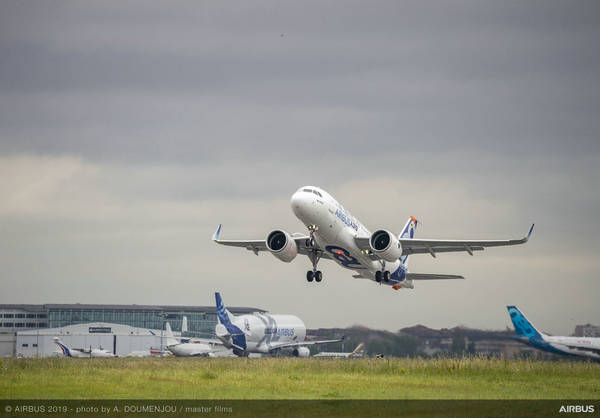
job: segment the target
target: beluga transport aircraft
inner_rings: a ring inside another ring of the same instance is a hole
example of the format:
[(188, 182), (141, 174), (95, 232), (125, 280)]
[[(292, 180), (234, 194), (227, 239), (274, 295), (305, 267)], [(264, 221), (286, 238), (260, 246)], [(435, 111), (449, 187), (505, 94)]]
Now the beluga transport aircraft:
[(282, 230), (274, 230), (268, 233), (266, 239), (256, 240), (220, 240), (221, 224), (212, 238), (217, 244), (247, 248), (257, 254), (261, 251), (268, 251), (281, 261), (290, 262), (299, 254), (308, 256), (312, 264), (312, 270), (307, 271), (306, 277), (309, 282), (322, 280), (322, 272), (316, 268), (320, 259), (331, 259), (344, 268), (355, 271), (354, 278), (373, 280), (378, 283), (391, 286), (397, 290), (401, 288), (414, 288), (413, 280), (465, 279), (458, 275), (413, 273), (408, 272), (408, 256), (412, 254), (429, 254), (433, 257), (442, 252), (466, 252), (470, 255), (487, 247), (515, 245), (526, 243), (530, 237), (533, 230), (533, 223), (526, 237), (512, 240), (457, 240), (415, 239), (414, 235), (418, 224), (418, 220), (411, 216), (400, 233), (396, 235), (385, 229), (379, 229), (372, 233), (347, 210), (323, 189), (312, 186), (306, 186), (297, 190), (291, 197), (291, 207), (297, 217), (308, 229), (309, 235), (298, 233), (290, 234)]
[(293, 315), (258, 313), (235, 316), (226, 308), (219, 292), (215, 293), (218, 323), (215, 328), (216, 336), (226, 348), (231, 348), (236, 356), (246, 356), (252, 353), (267, 354), (286, 353), (298, 357), (307, 357), (311, 354), (308, 345), (313, 345), (339, 342), (344, 339), (326, 340), (306, 340), (306, 326), (301, 319)]

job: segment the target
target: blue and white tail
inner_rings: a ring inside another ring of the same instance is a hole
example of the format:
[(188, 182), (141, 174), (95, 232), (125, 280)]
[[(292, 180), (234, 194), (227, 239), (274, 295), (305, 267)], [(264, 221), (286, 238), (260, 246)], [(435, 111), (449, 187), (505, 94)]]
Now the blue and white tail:
[(215, 292), (216, 305), (218, 321), (222, 324), (229, 330), (229, 326), (231, 326), (232, 322), (236, 317), (228, 311), (225, 307), (223, 301), (219, 292)]
[(72, 357), (71, 351), (70, 350), (58, 337), (54, 337), (53, 340), (59, 347), (64, 355), (67, 357)]
[(243, 331), (233, 323), (236, 317), (225, 308), (223, 301), (219, 292), (215, 292), (216, 305), (218, 322), (223, 325), (231, 336), (234, 348), (234, 354), (238, 354), (244, 351), (247, 348), (245, 335)]
[[(399, 235), (398, 238), (410, 239), (414, 238), (416, 232), (418, 221), (415, 217), (411, 216), (408, 220), (402, 231)], [(400, 259), (406, 267), (408, 263), (408, 255), (403, 255)]]
[(518, 337), (524, 337), (529, 339), (538, 340), (543, 340), (543, 333), (539, 332), (527, 319), (520, 311), (516, 306), (507, 306), (508, 311)]

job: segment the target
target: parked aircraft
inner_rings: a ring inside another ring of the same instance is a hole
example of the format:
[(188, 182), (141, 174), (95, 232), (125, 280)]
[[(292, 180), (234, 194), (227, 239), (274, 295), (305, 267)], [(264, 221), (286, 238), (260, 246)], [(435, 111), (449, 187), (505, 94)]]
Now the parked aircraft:
[(211, 341), (207, 340), (191, 342), (182, 342), (176, 339), (168, 322), (166, 324), (166, 348), (174, 355), (180, 357), (216, 357), (229, 356), (233, 355), (231, 350), (223, 346), (222, 342), (215, 340)]
[(225, 308), (220, 293), (215, 292), (218, 322), (215, 329), (217, 338), (222, 341), (225, 347), (232, 348), (234, 353), (239, 356), (245, 356), (251, 353), (270, 354), (283, 351), (298, 357), (307, 357), (311, 354), (308, 345), (322, 344), (342, 341), (344, 339), (315, 341), (306, 341), (306, 328), (304, 322), (299, 318), (293, 315), (283, 315), (258, 313), (235, 316)]
[(361, 343), (351, 352), (319, 352), (312, 357), (321, 358), (343, 358), (362, 357), (362, 352), (365, 346), (365, 343)]
[(224, 240), (219, 237), (223, 226), (218, 227), (212, 239), (218, 244), (245, 248), (257, 254), (261, 251), (268, 251), (281, 261), (290, 262), (299, 254), (307, 255), (312, 264), (312, 270), (306, 271), (307, 282), (322, 281), (322, 272), (316, 268), (320, 259), (331, 259), (342, 267), (356, 272), (353, 277), (359, 279), (369, 279), (381, 284), (391, 285), (395, 290), (414, 287), (413, 280), (465, 279), (460, 275), (412, 273), (408, 272), (408, 257), (412, 254), (429, 254), (433, 257), (442, 252), (465, 252), (470, 255), (487, 247), (514, 245), (526, 243), (533, 232), (533, 224), (525, 238), (510, 240), (460, 240), (416, 239), (414, 235), (419, 222), (411, 216), (400, 233), (396, 235), (385, 229), (379, 229), (372, 233), (347, 210), (323, 189), (311, 186), (304, 186), (291, 196), (291, 204), (294, 214), (308, 227), (309, 235), (298, 233), (290, 234), (282, 230), (274, 230), (268, 233), (266, 239), (250, 240)]
[(551, 336), (537, 330), (520, 311), (516, 306), (507, 306), (508, 311), (517, 334), (517, 340), (541, 350), (563, 355), (581, 356), (596, 359), (600, 359), (600, 338), (584, 337), (558, 336)]
[(115, 355), (107, 350), (94, 348), (85, 349), (81, 348), (71, 348), (65, 345), (58, 337), (54, 337), (53, 340), (58, 346), (61, 350), (64, 356), (69, 357), (80, 358), (111, 357), (116, 357)]
[(148, 350), (136, 350), (129, 353), (126, 357), (142, 357), (140, 358), (149, 357), (166, 357), (172, 355), (171, 351), (152, 348)]

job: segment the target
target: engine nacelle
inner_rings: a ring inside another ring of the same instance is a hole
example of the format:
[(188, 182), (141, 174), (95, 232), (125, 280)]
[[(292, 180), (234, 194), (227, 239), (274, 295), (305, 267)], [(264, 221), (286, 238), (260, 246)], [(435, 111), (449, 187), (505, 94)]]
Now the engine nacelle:
[(298, 252), (296, 243), (287, 232), (279, 230), (275, 230), (268, 234), (266, 241), (267, 249), (278, 259), (285, 262), (290, 262), (297, 256)]
[(305, 358), (310, 356), (310, 352), (309, 348), (305, 347), (298, 347), (293, 350), (293, 356)]
[(369, 242), (371, 250), (378, 256), (384, 260), (390, 262), (394, 262), (398, 260), (402, 254), (402, 248), (397, 238), (393, 234), (386, 230), (378, 230), (372, 234)]

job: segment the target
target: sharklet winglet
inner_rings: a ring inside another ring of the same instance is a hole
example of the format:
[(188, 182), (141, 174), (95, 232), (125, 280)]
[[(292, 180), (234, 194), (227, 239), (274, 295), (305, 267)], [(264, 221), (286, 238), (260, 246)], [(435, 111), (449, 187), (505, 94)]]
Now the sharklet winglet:
[(218, 241), (220, 233), (222, 226), (222, 224), (219, 224), (217, 229), (214, 234), (212, 240), (214, 241)]
[(535, 224), (536, 223), (532, 223), (531, 227), (527, 235), (527, 240), (529, 239), (532, 234)]

